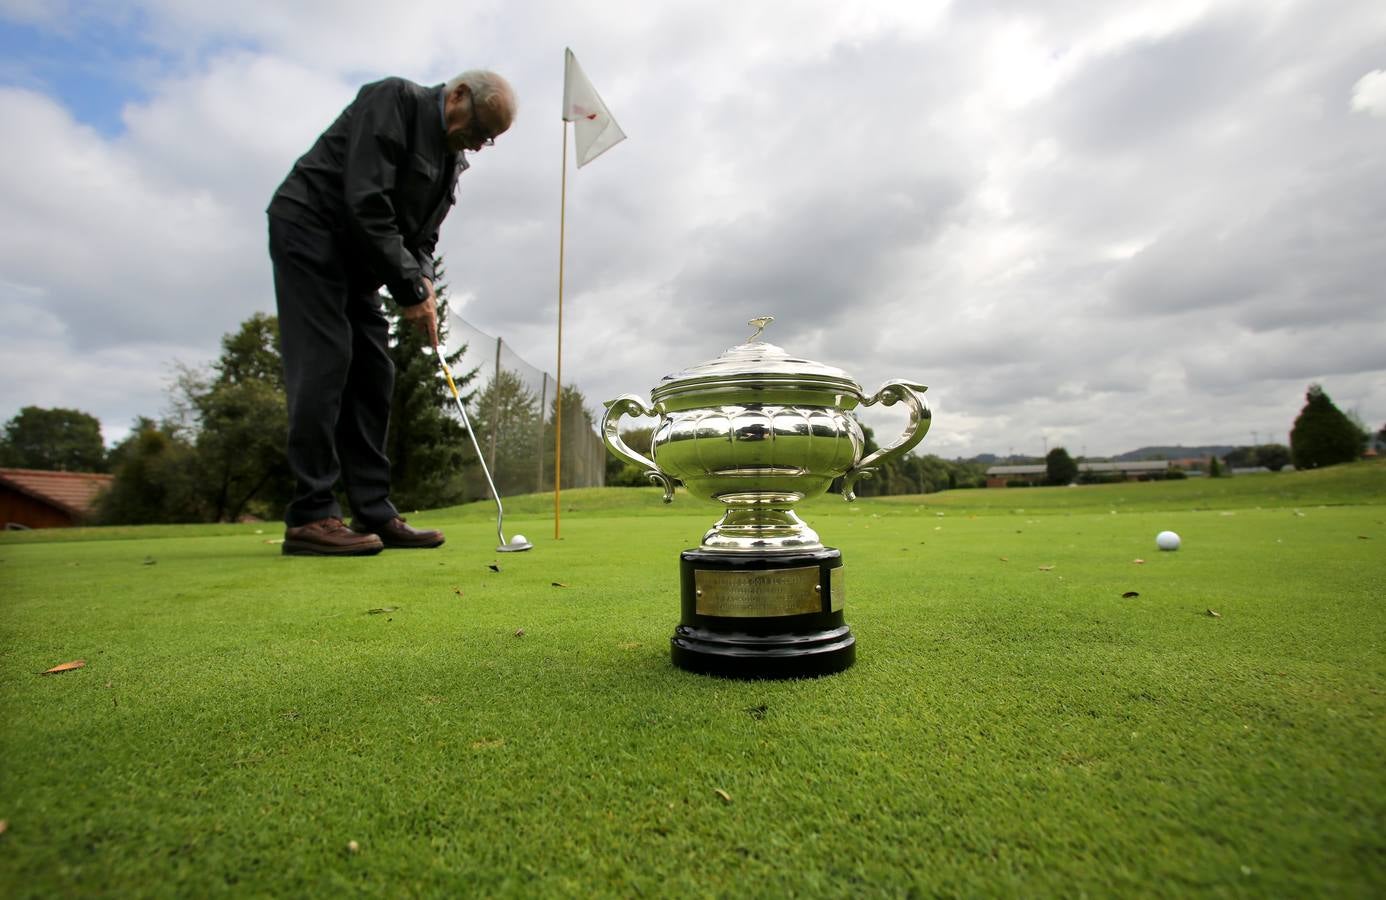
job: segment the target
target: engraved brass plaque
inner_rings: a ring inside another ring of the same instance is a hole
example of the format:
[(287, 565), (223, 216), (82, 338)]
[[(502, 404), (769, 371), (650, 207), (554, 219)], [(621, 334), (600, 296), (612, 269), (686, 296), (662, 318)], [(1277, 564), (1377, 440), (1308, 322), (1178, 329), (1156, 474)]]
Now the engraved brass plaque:
[(830, 611), (837, 612), (842, 610), (844, 604), (843, 567), (839, 566), (830, 570), (829, 581), (831, 602)]
[(695, 570), (696, 612), (701, 615), (728, 617), (767, 617), (819, 613), (822, 607), (818, 565), (788, 569), (753, 571)]

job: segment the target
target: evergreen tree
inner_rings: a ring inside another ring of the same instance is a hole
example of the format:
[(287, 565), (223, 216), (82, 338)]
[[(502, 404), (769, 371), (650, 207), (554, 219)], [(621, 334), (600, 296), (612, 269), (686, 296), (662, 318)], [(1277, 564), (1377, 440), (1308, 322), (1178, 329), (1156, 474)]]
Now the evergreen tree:
[[(476, 459), (466, 433), (456, 416), (453, 396), (441, 374), (438, 363), (425, 339), (412, 324), (396, 312), (390, 317), (390, 353), (396, 369), (386, 453), (391, 461), (392, 500), (399, 509), (406, 510), (440, 507), (468, 500), (464, 467)], [(440, 347), (446, 340), (448, 314), (447, 288), (442, 258), (435, 258), (437, 310)], [(455, 368), (465, 351), (465, 345), (445, 358), (461, 391), (477, 372), (460, 373)], [(464, 392), (463, 401), (471, 400)]]
[(106, 454), (99, 421), (90, 414), (73, 409), (27, 406), (7, 422), (0, 443), (0, 464), (15, 467), (55, 471), (106, 472)]
[(1078, 465), (1064, 447), (1056, 447), (1049, 451), (1046, 457), (1046, 480), (1051, 485), (1067, 485), (1073, 483), (1079, 472)]
[[(592, 451), (594, 442), (601, 440), (595, 434), (595, 422), (584, 395), (574, 385), (564, 385), (561, 390), (562, 427), (561, 488), (597, 485), (603, 483), (605, 471), (604, 462), (605, 455), (594, 458)], [(553, 477), (558, 416), (559, 398), (555, 398), (548, 409), (544, 448), (544, 473), (550, 487)], [(593, 471), (593, 463), (603, 467), (600, 473)]]
[(1355, 460), (1360, 457), (1363, 447), (1362, 431), (1338, 409), (1320, 385), (1311, 383), (1307, 391), (1305, 405), (1295, 420), (1291, 432), (1291, 452), (1296, 469), (1311, 469)]
[[(542, 490), (539, 481), (540, 449), (543, 439), (543, 424), (540, 414), (538, 397), (528, 388), (517, 374), (508, 370), (501, 370), (480, 393), (473, 406), (472, 422), (497, 489), (503, 496)], [(476, 477), (482, 478), (479, 469)]]

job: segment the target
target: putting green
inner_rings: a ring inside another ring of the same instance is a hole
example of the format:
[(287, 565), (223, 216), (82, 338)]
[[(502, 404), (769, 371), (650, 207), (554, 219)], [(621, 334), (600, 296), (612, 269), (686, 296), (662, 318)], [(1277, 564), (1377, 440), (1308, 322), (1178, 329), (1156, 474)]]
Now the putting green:
[[(805, 518), (845, 555), (848, 617), (860, 644), (855, 668), (817, 681), (741, 683), (690, 675), (670, 667), (667, 642), (677, 618), (677, 553), (698, 541), (715, 512), (682, 496), (666, 508), (653, 490), (565, 492), (561, 542), (552, 539), (552, 496), (508, 499), (507, 527), (536, 542), (532, 553), (495, 554), (493, 508), (482, 504), (415, 515), (416, 524), (446, 528), (445, 547), (358, 559), (281, 558), (275, 525), (88, 529), (0, 538), (0, 888), (6, 896), (279, 894), (484, 895), (1380, 895), (1386, 888), (1386, 612), (1386, 466), (1361, 464), (1331, 470), (1197, 482), (987, 491), (810, 504)], [(1180, 551), (1159, 553), (1153, 537), (1166, 528), (1182, 535)], [(77, 658), (86, 666), (57, 676), (36, 673)]]

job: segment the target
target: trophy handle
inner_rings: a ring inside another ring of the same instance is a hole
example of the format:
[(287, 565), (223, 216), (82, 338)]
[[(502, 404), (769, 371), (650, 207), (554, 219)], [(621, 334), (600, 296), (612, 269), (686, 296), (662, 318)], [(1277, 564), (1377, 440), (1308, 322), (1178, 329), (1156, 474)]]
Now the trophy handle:
[(619, 458), (643, 470), (649, 480), (663, 488), (665, 504), (673, 500), (674, 481), (659, 469), (654, 462), (629, 448), (619, 436), (619, 420), (624, 415), (656, 416), (655, 411), (646, 407), (639, 396), (627, 394), (605, 403), (606, 411), (602, 421), (602, 430), (604, 442), (610, 451)]
[(927, 387), (917, 383), (901, 380), (886, 382), (872, 397), (864, 401), (864, 407), (880, 402), (885, 406), (891, 406), (902, 400), (910, 407), (910, 422), (904, 434), (893, 444), (879, 449), (860, 461), (845, 473), (841, 494), (850, 503), (855, 499), (854, 485), (860, 478), (872, 476), (876, 467), (889, 460), (904, 455), (919, 443), (927, 433), (931, 425), (932, 414), (922, 395)]

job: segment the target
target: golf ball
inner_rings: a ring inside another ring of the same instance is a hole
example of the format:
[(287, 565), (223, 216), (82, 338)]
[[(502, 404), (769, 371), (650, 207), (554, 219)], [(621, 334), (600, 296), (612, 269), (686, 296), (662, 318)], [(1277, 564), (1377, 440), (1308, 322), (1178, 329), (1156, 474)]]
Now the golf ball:
[(1179, 549), (1181, 542), (1179, 535), (1172, 531), (1161, 531), (1156, 538), (1156, 542), (1159, 549), (1163, 551), (1174, 551)]
[(510, 538), (510, 544), (515, 546), (526, 544), (528, 542), (524, 535), (516, 533)]

